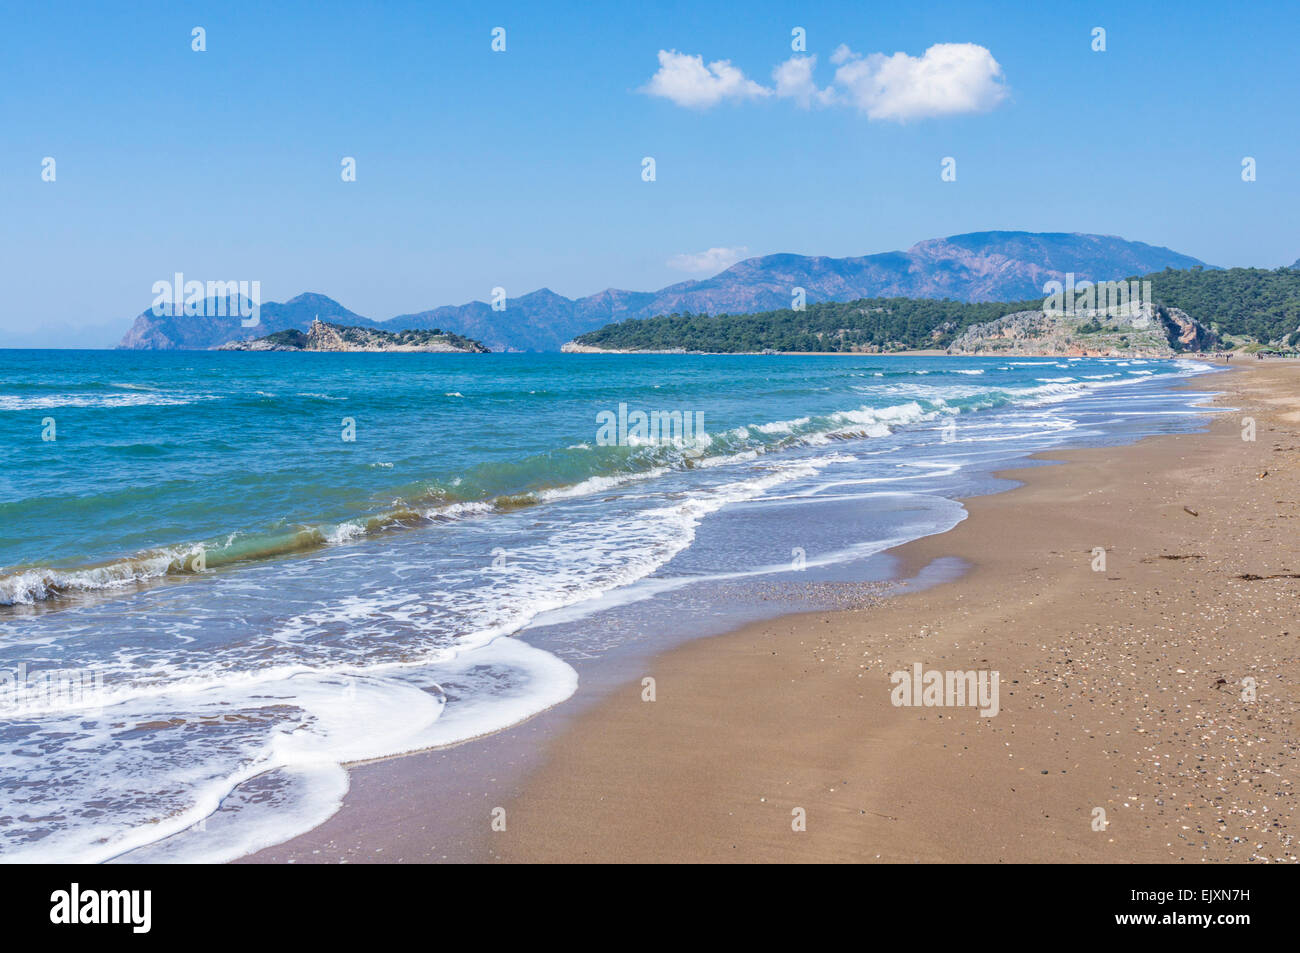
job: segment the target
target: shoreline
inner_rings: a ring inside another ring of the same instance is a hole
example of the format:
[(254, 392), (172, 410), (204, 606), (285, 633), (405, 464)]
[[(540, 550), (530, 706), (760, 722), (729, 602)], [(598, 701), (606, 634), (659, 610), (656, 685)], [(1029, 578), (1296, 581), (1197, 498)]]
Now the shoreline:
[[(1172, 862), (1296, 860), (1293, 784), (1286, 773), (1300, 743), (1292, 685), (1300, 673), (1292, 602), (1300, 553), (1284, 531), (1300, 503), (1282, 504), (1297, 473), (1300, 365), (1274, 363), (1218, 378), (1219, 400), (1257, 418), (1258, 440), (1242, 441), (1239, 414), (1217, 415), (1204, 433), (1150, 437), (1126, 447), (1048, 452), (1043, 458), (1065, 464), (1006, 471), (1021, 487), (964, 501), (970, 516), (950, 532), (908, 543), (897, 551), (910, 570), (954, 555), (971, 565), (962, 578), (861, 611), (786, 616), (672, 650), (654, 661), (658, 700), (642, 703), (634, 686), (580, 717), (506, 808), (512, 826), (487, 841), (494, 856), (506, 861), (797, 862)], [(927, 668), (1001, 671), (1001, 712), (984, 719), (973, 710), (891, 706), (889, 674), (918, 662)], [(1255, 702), (1244, 701), (1239, 681), (1255, 678)], [(1106, 571), (1093, 572), (1095, 546), (1106, 548)], [(806, 831), (791, 830), (794, 810), (804, 811)]]
[[(970, 517), (954, 530), (900, 546), (906, 577), (939, 558), (961, 557), (972, 567), (960, 578), (920, 593), (899, 595), (869, 609), (787, 615), (671, 649), (650, 663), (660, 694), (655, 704), (640, 702), (640, 678), (630, 671), (600, 699), (575, 711), (550, 710), (506, 732), (475, 742), (476, 757), (464, 745), (375, 763), (353, 773), (354, 788), (342, 810), (318, 829), (250, 856), (244, 861), (417, 860), (660, 860), (1169, 859), (1170, 846), (1129, 837), (1116, 849), (1115, 823), (1128, 811), (1096, 788), (1098, 778), (1114, 779), (1114, 753), (1078, 752), (1062, 771), (1072, 784), (1091, 778), (1094, 805), (1061, 804), (1050, 783), (1027, 784), (1031, 818), (1082, 812), (1104, 805), (1113, 826), (1106, 836), (1060, 843), (1060, 831), (1019, 833), (1020, 844), (957, 837), (955, 854), (927, 844), (926, 835), (952, 826), (952, 804), (993, 813), (1006, 797), (1006, 767), (996, 783), (975, 786), (965, 767), (1002, 753), (1003, 734), (1017, 735), (1016, 719), (1030, 717), (1018, 736), (1032, 739), (1072, 725), (1021, 712), (1016, 696), (1033, 666), (1024, 645), (1004, 645), (1002, 714), (982, 720), (968, 710), (895, 709), (887, 703), (889, 665), (959, 657), (947, 617), (970, 617), (973, 593), (1004, 581), (1018, 544), (1029, 553), (1036, 522), (1023, 513), (1071, 490), (1059, 476), (1087, 471), (1095, 481), (1111, 456), (1130, 469), (1210, 446), (1224, 447), (1221, 415), (1208, 434), (1154, 437), (1120, 448), (1048, 452), (1045, 459), (1076, 464), (1008, 471), (1025, 484), (1010, 491), (964, 501)], [(809, 829), (794, 840), (788, 816), (773, 816), (773, 806), (796, 784), (803, 785)], [(1216, 378), (1224, 384), (1280, 373), (1295, 381), (1297, 366), (1272, 363)], [(809, 758), (831, 774), (845, 774), (833, 791), (817, 791), (806, 776)], [(853, 713), (860, 738), (825, 733), (827, 716), (842, 728), (842, 709)], [(1261, 422), (1259, 442), (1232, 448), (1237, 464), (1266, 451), (1267, 429)], [(773, 685), (817, 694), (788, 705), (771, 697)], [(995, 525), (1001, 532), (998, 557), (972, 536)], [(1076, 546), (1086, 574), (1074, 573), (1073, 596), (1097, 575), (1087, 570), (1089, 548)], [(506, 809), (508, 831), (490, 833), (488, 811), (497, 805)], [(1132, 747), (1133, 739), (1109, 722), (1101, 730)], [(850, 792), (861, 803), (856, 813), (835, 802)], [(813, 642), (833, 657), (801, 658)], [(1010, 779), (1025, 782), (1025, 751)], [(799, 754), (790, 756), (774, 738), (792, 739)], [(1162, 570), (1194, 561), (1155, 560)], [(872, 693), (861, 690), (868, 675), (879, 681)], [(509, 772), (517, 777), (498, 785), (496, 775)], [(955, 761), (945, 745), (963, 748)], [(496, 758), (501, 770), (483, 769)]]
[(715, 352), (668, 349), (652, 350), (606, 349), (585, 345), (570, 348), (567, 344), (558, 353), (573, 355), (660, 355), (683, 356), (759, 356), (878, 357), (942, 357), (996, 359), (1032, 358), (1057, 360), (1085, 358), (1180, 361), (1187, 360), (1218, 364), (1222, 354), (1239, 352), (1192, 351), (1161, 354), (1126, 352), (1088, 354), (1064, 352), (1024, 352), (1009, 350), (952, 353), (944, 349), (920, 349), (893, 351), (737, 351)]

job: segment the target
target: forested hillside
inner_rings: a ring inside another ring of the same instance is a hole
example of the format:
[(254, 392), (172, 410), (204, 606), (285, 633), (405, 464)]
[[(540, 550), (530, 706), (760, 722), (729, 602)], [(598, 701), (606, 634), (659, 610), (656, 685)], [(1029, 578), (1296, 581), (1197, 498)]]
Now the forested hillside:
[(612, 350), (685, 350), (729, 353), (763, 351), (823, 352), (944, 348), (965, 328), (1015, 312), (1041, 307), (1041, 300), (1011, 303), (975, 303), (899, 297), (810, 304), (802, 311), (787, 309), (744, 315), (720, 315), (676, 314), (619, 322), (575, 338), (575, 344)]
[(1275, 343), (1290, 345), (1297, 343), (1297, 330), (1300, 326), (1300, 268), (1282, 268), (1271, 270), (1254, 268), (1208, 269), (1195, 268), (1184, 270), (1168, 269), (1142, 277), (1152, 282), (1152, 291), (1157, 303), (1181, 309), (1222, 334), (1244, 337), (1260, 344)]
[[(770, 350), (795, 352), (890, 351), (948, 347), (965, 329), (1015, 313), (1042, 309), (1043, 300), (970, 303), (948, 300), (893, 297), (810, 304), (803, 312), (786, 309), (738, 315), (677, 313), (611, 324), (575, 338), (574, 345), (611, 350), (676, 350), (733, 353)], [(1156, 305), (1179, 310), (1240, 344), (1278, 344), (1291, 347), (1300, 341), (1300, 270), (1239, 268), (1222, 270), (1197, 268), (1180, 270), (1169, 269), (1131, 280), (1149, 280)]]

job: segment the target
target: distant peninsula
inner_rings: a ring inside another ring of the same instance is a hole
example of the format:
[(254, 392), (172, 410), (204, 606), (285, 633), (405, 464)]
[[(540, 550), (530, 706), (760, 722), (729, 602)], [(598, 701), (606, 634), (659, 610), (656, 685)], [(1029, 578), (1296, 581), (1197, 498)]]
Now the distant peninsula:
[(1030, 307), (1030, 302), (968, 304), (907, 299), (863, 299), (855, 302), (813, 304), (800, 313), (791, 310), (732, 316), (677, 315), (621, 322), (581, 336), (563, 348), (568, 353), (634, 352), (651, 353), (827, 353), (870, 354), (893, 353), (943, 353), (979, 356), (1002, 355), (1041, 356), (1126, 356), (1160, 358), (1213, 349), (1217, 335), (1179, 309), (1142, 304), (1113, 315), (1095, 308), (1069, 314)]
[(920, 353), (983, 356), (1118, 356), (1165, 358), (1210, 349), (1216, 342), (1215, 334), (1180, 310), (1145, 306), (1114, 317), (1096, 309), (1069, 315), (1009, 304), (998, 306), (1004, 313), (991, 320), (973, 321), (982, 305), (956, 304), (946, 313), (931, 303), (897, 299), (865, 299), (857, 302), (813, 305), (805, 312), (711, 317), (686, 315), (616, 324), (582, 336), (564, 346), (566, 353), (836, 353), (859, 354)]
[(305, 332), (295, 329), (286, 329), (252, 340), (228, 342), (215, 349), (233, 351), (382, 352), (478, 353), (491, 353), (481, 342), (450, 332), (416, 329), (393, 332), (363, 327), (337, 325), (320, 321), (318, 317)]
[(853, 301), (808, 303), (802, 311), (789, 308), (745, 314), (672, 314), (624, 320), (578, 336), (562, 348), (568, 353), (843, 353), (866, 354), (922, 352), (971, 355), (1171, 357), (1227, 350), (1294, 353), (1300, 345), (1300, 269), (1172, 269), (1108, 284), (1138, 291), (1117, 308), (1090, 299), (977, 302), (905, 298), (864, 298)]

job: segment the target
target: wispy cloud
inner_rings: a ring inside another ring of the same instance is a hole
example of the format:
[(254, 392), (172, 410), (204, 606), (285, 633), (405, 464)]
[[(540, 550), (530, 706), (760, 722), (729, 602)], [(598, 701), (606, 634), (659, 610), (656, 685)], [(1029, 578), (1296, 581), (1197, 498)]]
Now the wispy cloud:
[(641, 91), (691, 108), (709, 108), (727, 100), (734, 101), (772, 97), (791, 100), (803, 108), (839, 106), (853, 107), (870, 120), (904, 121), (990, 111), (1008, 96), (1002, 68), (986, 47), (969, 43), (943, 43), (930, 46), (920, 57), (904, 53), (859, 55), (842, 43), (829, 58), (836, 68), (830, 84), (819, 88), (814, 77), (817, 63), (816, 55), (794, 56), (774, 67), (770, 88), (749, 79), (727, 59), (704, 65), (702, 57), (662, 50), (658, 53), (660, 68)]
[(816, 54), (807, 56), (794, 56), (780, 64), (773, 70), (774, 90), (776, 97), (792, 99), (805, 109), (815, 105), (826, 106), (834, 104), (835, 92), (832, 88), (818, 89), (814, 80), (813, 75), (817, 60)]
[(744, 246), (735, 247), (715, 247), (702, 252), (678, 254), (667, 260), (668, 267), (685, 272), (714, 274), (727, 268), (748, 256), (748, 248)]

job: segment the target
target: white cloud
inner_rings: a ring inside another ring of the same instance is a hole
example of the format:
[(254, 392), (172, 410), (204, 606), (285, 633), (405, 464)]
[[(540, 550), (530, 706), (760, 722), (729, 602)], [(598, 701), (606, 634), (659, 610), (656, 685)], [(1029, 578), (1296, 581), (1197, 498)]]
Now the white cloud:
[(835, 75), (835, 86), (870, 119), (903, 120), (988, 111), (1002, 101), (1006, 94), (1001, 67), (986, 48), (971, 43), (933, 45), (918, 58), (900, 52), (889, 56), (878, 53), (861, 57), (842, 46), (835, 52), (840, 64)]
[(681, 106), (705, 108), (715, 105), (725, 99), (742, 99), (770, 96), (772, 91), (748, 78), (727, 60), (719, 60), (705, 66), (701, 56), (661, 50), (658, 54), (660, 66), (642, 91), (652, 95), (666, 98)]
[(934, 44), (917, 58), (904, 53), (858, 55), (843, 43), (836, 48), (829, 59), (837, 66), (831, 85), (820, 89), (814, 79), (817, 56), (793, 56), (772, 70), (774, 87), (766, 87), (745, 77), (743, 72), (724, 59), (705, 65), (701, 57), (660, 50), (660, 67), (642, 91), (688, 107), (707, 108), (727, 99), (736, 100), (774, 96), (795, 101), (801, 107), (842, 105), (855, 107), (869, 119), (899, 121), (989, 111), (1008, 95), (1001, 68), (987, 48), (971, 43)]
[(744, 246), (736, 247), (715, 247), (702, 252), (675, 255), (667, 261), (668, 267), (684, 272), (716, 274), (748, 256), (748, 248)]
[(775, 82), (775, 93), (778, 97), (793, 99), (802, 107), (808, 108), (815, 102), (822, 105), (829, 105), (833, 100), (833, 91), (829, 89), (818, 89), (813, 79), (813, 72), (818, 57), (814, 56), (794, 56), (780, 64), (773, 70), (773, 78)]

